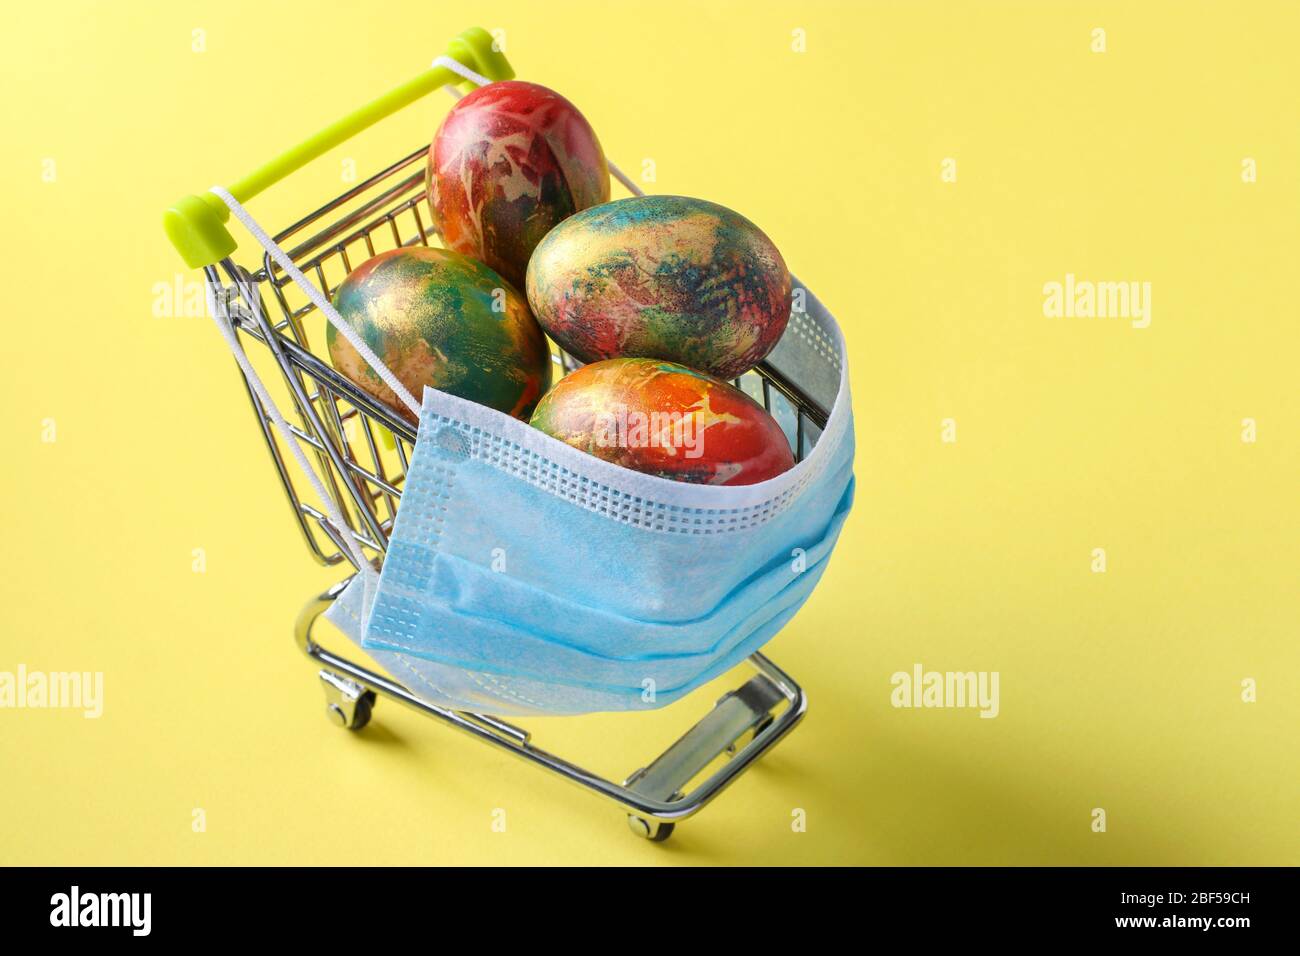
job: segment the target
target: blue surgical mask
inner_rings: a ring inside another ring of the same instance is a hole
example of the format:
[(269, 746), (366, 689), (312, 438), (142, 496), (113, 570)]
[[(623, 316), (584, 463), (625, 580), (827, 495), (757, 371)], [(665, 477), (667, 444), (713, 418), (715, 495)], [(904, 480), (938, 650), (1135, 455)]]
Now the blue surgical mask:
[(373, 601), (351, 587), (328, 615), (399, 679), (440, 705), (505, 715), (647, 709), (669, 703), (730, 668), (775, 635), (807, 599), (823, 572), (853, 500), (853, 424), (841, 337), (833, 319), (808, 295), (809, 312), (793, 314), (789, 330), (769, 361), (832, 408), (829, 422), (810, 453), (789, 472), (761, 484), (735, 487), (699, 486), (638, 474), (587, 455), (510, 417), (429, 388), (424, 392), (419, 431), (390, 543)]

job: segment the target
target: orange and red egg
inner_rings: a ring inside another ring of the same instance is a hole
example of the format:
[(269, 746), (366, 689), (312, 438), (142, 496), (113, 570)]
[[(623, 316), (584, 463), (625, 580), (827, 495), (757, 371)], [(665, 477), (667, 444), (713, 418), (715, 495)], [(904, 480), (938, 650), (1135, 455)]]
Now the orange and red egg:
[(531, 418), (532, 425), (555, 438), (606, 461), (644, 473), (681, 481), (719, 485), (748, 485), (774, 477), (794, 466), (793, 454), (781, 428), (762, 406), (733, 386), (685, 366), (656, 359), (620, 358), (584, 365), (558, 382), (541, 400)]

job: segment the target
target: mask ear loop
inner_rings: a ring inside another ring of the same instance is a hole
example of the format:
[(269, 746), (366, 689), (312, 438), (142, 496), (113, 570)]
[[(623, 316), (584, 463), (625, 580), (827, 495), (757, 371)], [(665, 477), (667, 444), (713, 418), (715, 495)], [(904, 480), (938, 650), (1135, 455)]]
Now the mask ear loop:
[[(493, 81), (472, 70), (450, 56), (443, 55), (434, 59), (430, 65), (435, 68), (442, 67), (456, 74), (478, 87), (490, 85)], [(453, 87), (448, 88), (459, 97), (459, 92)]]
[[(378, 574), (361, 551), (333, 498), (325, 492), (324, 485), (315, 469), (310, 464), (298, 440), (238, 343), (229, 316), (217, 302), (211, 286), (207, 285), (208, 306), (224, 339), (274, 424), (292, 451), (325, 508), (330, 524), (362, 576), (367, 606), (376, 590)], [(409, 391), (354, 329), (344, 321), (323, 292), (301, 272), (286, 253), (227, 190), (215, 185), (210, 191), (227, 205), (233, 215), (303, 292), (335, 329), (348, 341), (417, 419), (421, 412), (420, 405)]]
[[(365, 604), (370, 604), (379, 576), (361, 550), (335, 501), (326, 491), (318, 473), (308, 460), (297, 438), (238, 342), (228, 311), (218, 302), (210, 284), (205, 284), (208, 309), (219, 331), (262, 406), (289, 447), (324, 507), (328, 521), (362, 578), (365, 589)], [(301, 272), (286, 253), (226, 189), (215, 185), (209, 190), (224, 202), (234, 216), (334, 327), (355, 349), (414, 416), (419, 417), (422, 410), (413, 395), (351, 326), (344, 322), (324, 293)], [(479, 86), (492, 82), (448, 57), (440, 57), (436, 61)]]
[(228, 206), (232, 214), (258, 242), (271, 257), (302, 290), (336, 330), (348, 341), (417, 419), (421, 412), (420, 406), (411, 393), (387, 367), (357, 332), (343, 320), (322, 291), (301, 272), (281, 247), (275, 243), (234, 197), (222, 187), (214, 186), (209, 190)]
[(219, 331), (264, 409), (294, 455), (326, 510), (328, 521), (363, 578), (368, 602), (378, 578), (377, 572), (366, 558), (354, 538), (334, 499), (327, 493), (317, 472), (310, 463), (298, 440), (237, 340), (229, 314), (224, 305), (218, 302), (211, 283), (204, 283), (208, 309)]

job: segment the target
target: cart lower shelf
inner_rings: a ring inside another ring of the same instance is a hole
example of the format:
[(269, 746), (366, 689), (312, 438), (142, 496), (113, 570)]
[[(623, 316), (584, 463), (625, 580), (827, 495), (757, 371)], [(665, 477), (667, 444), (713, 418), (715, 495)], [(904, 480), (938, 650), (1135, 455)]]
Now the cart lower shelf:
[[(312, 638), (314, 624), (350, 582), (348, 578), (307, 603), (299, 615), (295, 629), (295, 641), (308, 657), (322, 666), (318, 675), (325, 693), (327, 718), (343, 729), (359, 730), (369, 722), (378, 697), (385, 697), (452, 726), (614, 802), (626, 812), (630, 830), (639, 837), (658, 843), (667, 839), (678, 822), (698, 812), (792, 729), (805, 715), (808, 700), (801, 687), (765, 656), (755, 652), (747, 661), (758, 672), (739, 687), (720, 698), (710, 712), (654, 760), (618, 784), (532, 744), (530, 732), (493, 716), (445, 709), (421, 699), (399, 683), (330, 652)], [(685, 788), (723, 754), (729, 758), (688, 792)]]

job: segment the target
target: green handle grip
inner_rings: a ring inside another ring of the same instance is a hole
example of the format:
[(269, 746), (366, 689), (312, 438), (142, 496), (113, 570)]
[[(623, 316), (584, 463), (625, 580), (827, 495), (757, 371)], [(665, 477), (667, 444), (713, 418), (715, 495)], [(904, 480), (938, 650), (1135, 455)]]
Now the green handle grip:
[[(444, 67), (437, 65), (326, 127), (307, 139), (254, 170), (227, 188), (237, 201), (244, 203), (341, 143), (442, 86), (465, 82), (459, 75)], [(163, 214), (163, 225), (168, 238), (189, 267), (201, 268), (219, 261), (232, 253), (238, 246), (224, 223), (229, 219), (229, 210), (223, 201), (211, 192), (183, 197)], [(492, 81), (512, 79), (515, 74), (502, 52), (494, 48), (493, 37), (481, 28), (470, 28), (451, 40), (446, 51), (448, 56)]]

